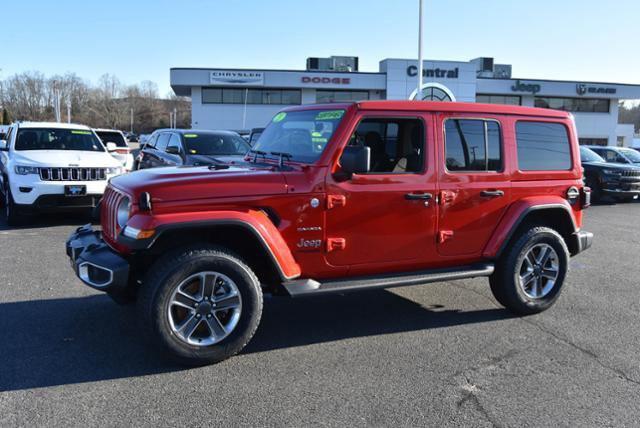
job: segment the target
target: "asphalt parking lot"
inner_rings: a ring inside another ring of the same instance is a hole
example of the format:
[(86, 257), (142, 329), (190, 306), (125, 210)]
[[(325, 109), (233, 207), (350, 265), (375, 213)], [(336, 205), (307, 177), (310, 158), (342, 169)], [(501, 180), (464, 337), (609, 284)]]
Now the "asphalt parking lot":
[(73, 228), (87, 220), (80, 217), (57, 217), (23, 229), (9, 229), (0, 219), (0, 426), (89, 425), (217, 426), (396, 425), (549, 426), (638, 425), (640, 414), (640, 203), (594, 206), (588, 210), (585, 228), (596, 234), (593, 248), (573, 259), (568, 284), (559, 302), (544, 314), (516, 319), (498, 306), (491, 295), (486, 280), (480, 279), (302, 300), (269, 298), (258, 334), (242, 354), (215, 366), (184, 370), (157, 357), (138, 332), (134, 309), (113, 304), (109, 298), (85, 287), (74, 277), (64, 253), (63, 242)]

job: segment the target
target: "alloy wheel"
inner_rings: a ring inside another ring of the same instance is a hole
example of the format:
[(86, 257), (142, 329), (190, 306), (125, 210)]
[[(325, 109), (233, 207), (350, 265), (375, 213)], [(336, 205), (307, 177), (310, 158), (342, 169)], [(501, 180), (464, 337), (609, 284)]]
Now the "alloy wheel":
[(238, 324), (242, 307), (242, 299), (237, 285), (227, 276), (219, 272), (208, 271), (197, 273), (188, 277), (177, 286), (169, 300), (168, 311), (168, 317), (172, 332), (182, 341), (194, 346), (209, 346), (217, 343), (228, 337)]
[(526, 296), (532, 299), (538, 299), (543, 298), (549, 294), (555, 286), (559, 273), (559, 258), (552, 246), (544, 243), (540, 243), (529, 248), (520, 266), (517, 279), (519, 286)]

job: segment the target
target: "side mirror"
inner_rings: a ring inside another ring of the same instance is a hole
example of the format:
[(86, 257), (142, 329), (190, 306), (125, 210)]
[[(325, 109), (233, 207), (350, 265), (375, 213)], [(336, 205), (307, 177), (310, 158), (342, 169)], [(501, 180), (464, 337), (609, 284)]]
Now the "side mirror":
[(169, 146), (165, 149), (166, 153), (174, 155), (180, 155), (181, 153), (179, 147), (173, 146)]
[(107, 142), (106, 144), (106, 148), (108, 152), (115, 152), (117, 149), (117, 145), (113, 142)]
[(8, 144), (6, 140), (0, 140), (0, 151), (8, 151)]
[(346, 146), (340, 159), (340, 163), (343, 172), (350, 174), (359, 173), (365, 173), (370, 171), (370, 148), (366, 146)]

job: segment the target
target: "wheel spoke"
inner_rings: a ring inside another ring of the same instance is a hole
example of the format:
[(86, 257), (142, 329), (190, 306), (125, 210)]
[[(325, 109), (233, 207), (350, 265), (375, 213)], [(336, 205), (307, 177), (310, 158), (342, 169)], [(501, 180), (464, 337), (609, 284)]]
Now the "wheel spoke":
[(236, 294), (230, 294), (232, 295), (227, 295), (215, 298), (214, 301), (216, 305), (215, 308), (216, 311), (224, 310), (233, 309), (237, 308), (240, 304), (240, 297)]
[(177, 330), (182, 334), (184, 338), (189, 339), (196, 329), (201, 321), (195, 314), (191, 314), (188, 319), (184, 321), (184, 323)]
[(527, 254), (525, 258), (526, 263), (527, 263), (529, 268), (534, 269), (532, 268), (536, 265), (537, 261), (533, 253), (533, 250), (530, 250)]
[(201, 280), (201, 289), (202, 297), (212, 298), (215, 287), (215, 284), (217, 279), (217, 275), (211, 273), (207, 273), (202, 275)]
[(181, 291), (178, 291), (172, 300), (171, 304), (193, 310), (195, 305), (198, 301), (193, 297), (188, 295)]
[(556, 279), (558, 274), (558, 270), (554, 269), (543, 269), (541, 274), (544, 277), (551, 280), (555, 280)]
[(217, 338), (221, 338), (226, 335), (226, 331), (224, 327), (215, 315), (207, 318), (206, 322), (211, 334)]
[(549, 259), (551, 255), (553, 250), (549, 246), (545, 246), (541, 251), (539, 257), (539, 263), (542, 267), (546, 264)]
[(534, 272), (528, 272), (525, 274), (520, 276), (523, 287), (526, 287), (535, 277), (533, 273)]

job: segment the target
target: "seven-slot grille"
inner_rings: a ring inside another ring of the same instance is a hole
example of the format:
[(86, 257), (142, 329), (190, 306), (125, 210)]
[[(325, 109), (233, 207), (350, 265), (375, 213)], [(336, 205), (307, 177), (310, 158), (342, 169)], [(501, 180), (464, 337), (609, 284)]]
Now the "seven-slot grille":
[(40, 178), (44, 181), (99, 181), (106, 180), (106, 168), (85, 168), (69, 167), (67, 168), (40, 168)]
[(636, 177), (640, 178), (640, 171), (635, 171), (627, 170), (622, 172), (622, 176), (627, 177)]
[(117, 223), (117, 210), (120, 203), (125, 196), (115, 190), (111, 186), (107, 186), (103, 195), (101, 205), (102, 203), (101, 215), (102, 213), (102, 221), (101, 221), (103, 233), (112, 240), (116, 239), (119, 232), (119, 227)]

